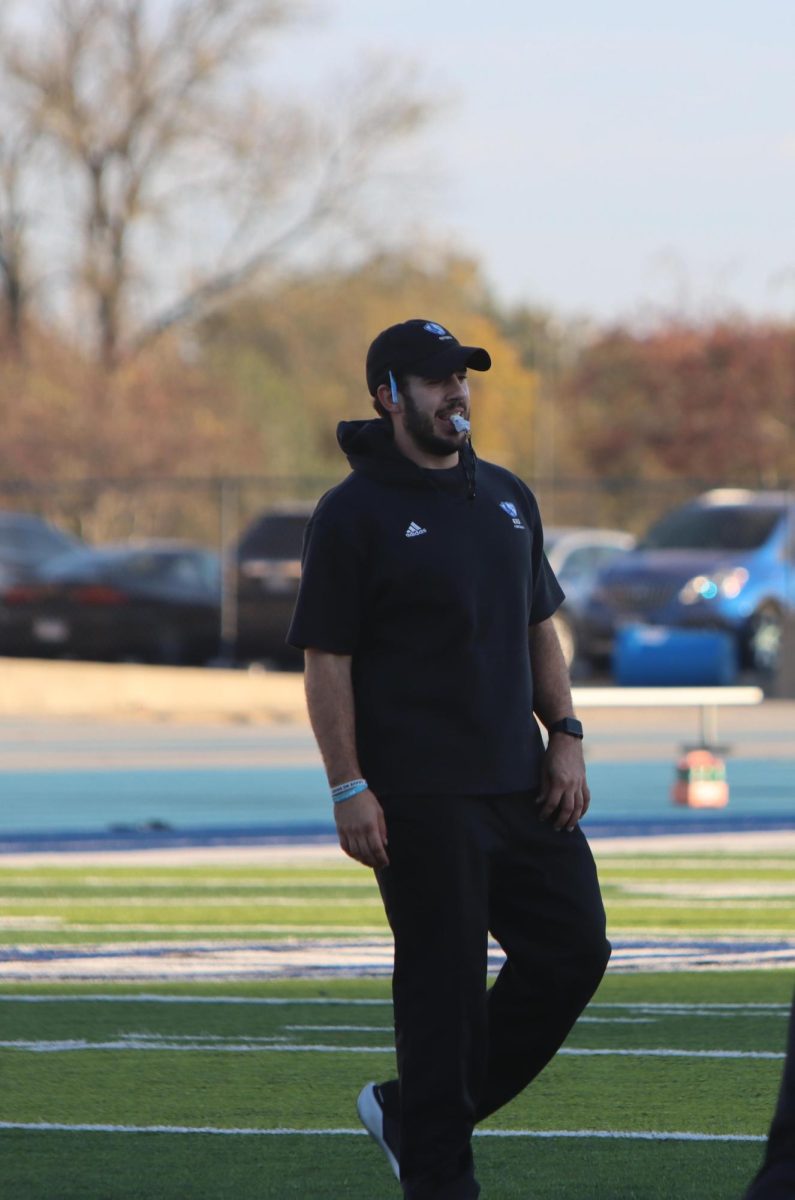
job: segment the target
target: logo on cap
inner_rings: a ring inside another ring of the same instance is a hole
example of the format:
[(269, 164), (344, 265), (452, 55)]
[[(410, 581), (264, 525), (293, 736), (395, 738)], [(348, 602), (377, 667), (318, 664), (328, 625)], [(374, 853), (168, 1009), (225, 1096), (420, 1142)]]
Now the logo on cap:
[(451, 338), (451, 336), (445, 328), (438, 324), (433, 322), (426, 322), (423, 327), (427, 331), (439, 337)]

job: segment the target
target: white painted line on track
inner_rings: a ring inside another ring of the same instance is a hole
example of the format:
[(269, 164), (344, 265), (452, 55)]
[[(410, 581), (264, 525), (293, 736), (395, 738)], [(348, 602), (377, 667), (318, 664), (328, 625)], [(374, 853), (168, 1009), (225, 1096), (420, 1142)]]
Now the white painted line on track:
[[(95, 1124), (72, 1124), (51, 1122), (14, 1122), (0, 1121), (0, 1130), (126, 1134), (194, 1134), (232, 1136), (305, 1136), (315, 1137), (342, 1136), (369, 1136), (363, 1128), (231, 1128), (176, 1126), (146, 1126)], [(705, 1142), (765, 1142), (766, 1135), (705, 1133), (684, 1131), (553, 1130), (496, 1129), (475, 1129), (475, 1137), (552, 1139), (557, 1138)]]

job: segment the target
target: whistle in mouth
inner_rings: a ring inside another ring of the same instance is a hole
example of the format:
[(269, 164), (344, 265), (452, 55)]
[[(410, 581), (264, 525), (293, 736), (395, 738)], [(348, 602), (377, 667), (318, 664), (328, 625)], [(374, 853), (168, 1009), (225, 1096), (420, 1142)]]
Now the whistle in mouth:
[(471, 427), (470, 422), (459, 414), (456, 413), (450, 416), (450, 420), (456, 432), (469, 432)]

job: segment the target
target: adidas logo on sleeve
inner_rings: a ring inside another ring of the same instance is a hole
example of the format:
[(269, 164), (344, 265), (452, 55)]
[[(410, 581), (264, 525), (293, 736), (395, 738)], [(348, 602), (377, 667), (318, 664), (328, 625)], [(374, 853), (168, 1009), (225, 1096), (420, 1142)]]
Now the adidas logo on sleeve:
[(427, 533), (427, 530), (416, 523), (412, 521), (407, 528), (404, 535), (408, 538), (416, 537)]

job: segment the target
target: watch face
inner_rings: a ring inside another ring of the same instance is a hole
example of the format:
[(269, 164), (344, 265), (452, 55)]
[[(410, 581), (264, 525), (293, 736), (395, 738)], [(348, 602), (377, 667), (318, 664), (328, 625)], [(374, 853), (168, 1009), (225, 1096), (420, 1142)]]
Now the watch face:
[(581, 722), (575, 718), (566, 717), (550, 725), (549, 733), (560, 732), (579, 738), (583, 738), (583, 728)]

